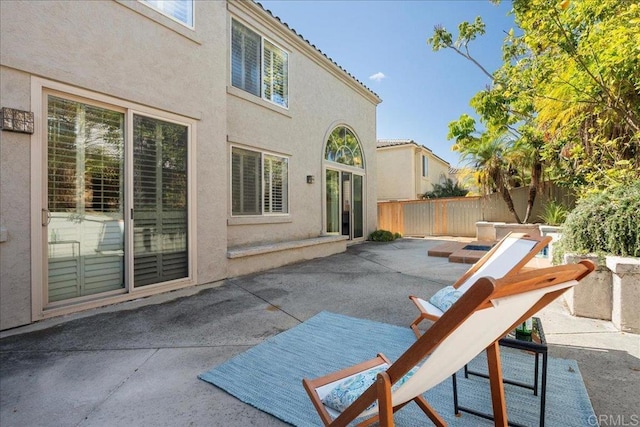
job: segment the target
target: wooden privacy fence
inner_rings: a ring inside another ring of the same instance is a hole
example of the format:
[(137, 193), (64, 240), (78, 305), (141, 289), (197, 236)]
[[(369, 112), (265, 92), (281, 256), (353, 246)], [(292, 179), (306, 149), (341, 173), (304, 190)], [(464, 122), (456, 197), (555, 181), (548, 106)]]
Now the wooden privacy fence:
[[(488, 196), (433, 199), (427, 200), (378, 202), (378, 229), (387, 230), (400, 233), (404, 236), (449, 236), (472, 237), (476, 236), (476, 222), (484, 221), (514, 223), (515, 219), (502, 198), (499, 194), (494, 193)], [(530, 222), (540, 222), (539, 216), (543, 211), (545, 205), (551, 200), (555, 200), (569, 207), (574, 206), (575, 200), (566, 190), (557, 187), (549, 186), (537, 194)], [(512, 191), (511, 195), (520, 218), (524, 217), (529, 188), (519, 188)]]

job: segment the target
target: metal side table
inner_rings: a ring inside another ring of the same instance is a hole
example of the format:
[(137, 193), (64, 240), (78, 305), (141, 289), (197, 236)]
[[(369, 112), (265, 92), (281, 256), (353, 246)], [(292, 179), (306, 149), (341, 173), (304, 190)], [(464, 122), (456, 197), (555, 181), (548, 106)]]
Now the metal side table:
[[(516, 337), (515, 331), (511, 333), (499, 341), (499, 345), (506, 347), (522, 350), (534, 353), (534, 379), (533, 384), (525, 383), (504, 378), (502, 382), (532, 390), (534, 395), (538, 397), (538, 389), (540, 385), (540, 427), (544, 427), (545, 417), (547, 366), (548, 349), (541, 321), (538, 317), (533, 317), (533, 330), (530, 342)], [(460, 412), (467, 412), (483, 418), (493, 420), (493, 416), (460, 405), (458, 400), (457, 383), (456, 374), (453, 374), (452, 379), (453, 385), (454, 409), (456, 416), (460, 416)], [(488, 378), (488, 374), (469, 370), (465, 364), (464, 371), (465, 378), (471, 375)], [(539, 363), (540, 355), (542, 355), (542, 372), (540, 384), (538, 378), (540, 373), (539, 368)], [(509, 426), (522, 427), (520, 424), (509, 422)]]

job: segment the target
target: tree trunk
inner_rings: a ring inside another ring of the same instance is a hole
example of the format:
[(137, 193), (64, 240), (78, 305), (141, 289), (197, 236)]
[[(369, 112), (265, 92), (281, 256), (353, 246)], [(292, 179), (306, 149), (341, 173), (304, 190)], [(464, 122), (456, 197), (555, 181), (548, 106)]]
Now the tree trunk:
[(502, 196), (507, 205), (507, 206), (509, 210), (514, 216), (518, 224), (521, 224), (522, 222), (519, 217), (515, 209), (512, 198), (511, 197), (509, 191), (506, 187), (503, 187), (501, 191)]
[(524, 218), (523, 223), (529, 223), (529, 221), (533, 208), (534, 203), (537, 193), (537, 189), (533, 182), (532, 182), (529, 188), (529, 189), (526, 212)]
[(534, 165), (532, 169), (531, 178), (527, 203), (527, 207), (524, 220), (524, 223), (529, 223), (530, 218), (533, 208), (536, 196), (537, 196), (537, 190), (540, 185), (541, 178), (542, 174), (542, 164), (540, 159), (538, 157), (538, 161)]

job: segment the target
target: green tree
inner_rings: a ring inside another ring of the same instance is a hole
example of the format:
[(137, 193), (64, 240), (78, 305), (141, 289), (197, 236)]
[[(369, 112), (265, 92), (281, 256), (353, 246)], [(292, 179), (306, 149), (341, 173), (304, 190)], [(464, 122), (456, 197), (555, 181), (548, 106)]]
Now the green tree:
[[(491, 74), (470, 54), (469, 43), (485, 32), (485, 25), (478, 16), (473, 23), (463, 22), (458, 26), (458, 38), (454, 41), (452, 35), (443, 26), (436, 26), (433, 36), (427, 40), (434, 50), (450, 49), (472, 62), (490, 79), (491, 83), (487, 88), (479, 92), (471, 99), (470, 104), (478, 115), (484, 130), (478, 130), (474, 119), (464, 113), (457, 121), (450, 123), (448, 137), (455, 140), (453, 149), (460, 152), (465, 159), (478, 170), (480, 183), (487, 192), (499, 192), (518, 223), (529, 221), (537, 193), (542, 181), (543, 166), (541, 152), (542, 138), (533, 125), (534, 113), (532, 100), (522, 88), (526, 80), (515, 80), (510, 77), (513, 72), (511, 60), (505, 60), (504, 66)], [(523, 219), (519, 217), (509, 193), (510, 188), (529, 185), (526, 213)], [(518, 49), (511, 49), (509, 56), (519, 54)], [(508, 35), (513, 38), (513, 30)]]
[[(522, 222), (516, 210), (509, 191), (512, 186), (511, 173), (512, 168), (508, 155), (514, 143), (504, 135), (498, 135), (486, 132), (479, 135), (475, 130), (475, 120), (469, 116), (463, 115), (459, 121), (451, 123), (449, 134), (457, 134), (457, 141), (453, 148), (462, 154), (462, 159), (468, 162), (477, 172), (478, 183), (483, 190), (485, 194), (495, 192), (500, 193), (508, 208), (518, 223)], [(473, 130), (473, 132), (464, 132), (457, 126), (466, 122), (467, 131)]]
[(461, 186), (457, 181), (455, 183), (451, 178), (447, 178), (442, 184), (439, 183), (433, 184), (433, 190), (424, 194), (422, 198), (429, 199), (435, 198), (456, 197), (463, 197), (467, 195), (469, 191)]
[(518, 69), (528, 68), (534, 85), (531, 89), (536, 115), (535, 126), (544, 136), (545, 142), (542, 153), (555, 179), (579, 189), (582, 194), (628, 183), (640, 176), (640, 7), (635, 0), (594, 0), (553, 2), (548, 0), (516, 0), (513, 4), (516, 21), (525, 33), (512, 45), (521, 44), (526, 55)]
[(449, 137), (456, 140), (454, 147), (464, 153), (474, 153), (473, 144), (484, 144), (488, 140), (508, 137), (511, 141), (509, 148), (503, 152), (503, 168), (515, 170), (510, 180), (530, 187), (526, 222), (543, 173), (553, 181), (572, 187), (579, 195), (625, 184), (640, 177), (640, 7), (635, 0), (513, 0), (513, 14), (519, 30), (509, 31), (503, 45), (503, 65), (491, 74), (470, 55), (469, 43), (486, 30), (480, 17), (472, 23), (460, 23), (458, 38), (454, 41), (452, 35), (442, 27), (437, 27), (428, 42), (434, 50), (451, 49), (474, 63), (492, 80), (490, 86), (476, 94), (470, 102), (485, 129), (478, 133), (469, 116), (463, 115), (449, 126)]

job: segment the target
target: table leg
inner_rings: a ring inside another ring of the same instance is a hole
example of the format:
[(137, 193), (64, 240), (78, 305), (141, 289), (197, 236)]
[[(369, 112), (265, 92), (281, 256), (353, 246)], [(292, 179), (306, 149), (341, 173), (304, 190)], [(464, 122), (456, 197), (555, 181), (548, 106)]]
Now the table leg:
[(547, 361), (548, 363), (547, 357), (548, 355), (546, 350), (542, 352), (542, 378), (541, 382), (540, 413), (540, 427), (544, 427), (545, 423), (546, 387), (547, 383)]
[(536, 397), (538, 394), (538, 385), (539, 365), (539, 354), (537, 351), (535, 354), (535, 358), (534, 379), (534, 384), (533, 388), (534, 394)]

